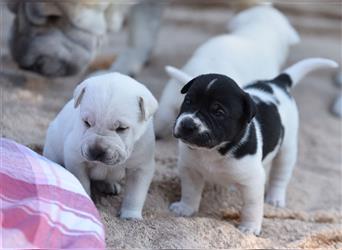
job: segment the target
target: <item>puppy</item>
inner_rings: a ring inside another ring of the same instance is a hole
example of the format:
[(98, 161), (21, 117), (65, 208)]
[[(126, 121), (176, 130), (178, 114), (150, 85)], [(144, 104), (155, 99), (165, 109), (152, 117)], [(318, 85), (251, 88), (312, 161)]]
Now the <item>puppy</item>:
[[(265, 79), (273, 77), (280, 73), (280, 68), (286, 60), (288, 52), (290, 46), (299, 42), (299, 37), (297, 33), (282, 13), (270, 6), (257, 6), (241, 12), (231, 20), (229, 27), (231, 33), (218, 36), (211, 39), (198, 48), (190, 59), (181, 70), (192, 77), (207, 73), (216, 73), (228, 75), (241, 85), (242, 85), (257, 79)], [(161, 138), (172, 134), (172, 124), (176, 117), (183, 99), (179, 92), (182, 86), (182, 79), (173, 78), (169, 81), (162, 93), (160, 100), (160, 107), (156, 114), (155, 123), (156, 136)]]
[(186, 94), (174, 126), (174, 136), (179, 139), (179, 155), (178, 166), (180, 174), (182, 191), (180, 201), (172, 204), (169, 209), (178, 215), (189, 216), (198, 211), (205, 180), (223, 185), (235, 184), (242, 191), (243, 203), (241, 214), (240, 231), (260, 234), (263, 215), (265, 175), (264, 167), (272, 164), (266, 195), (266, 202), (279, 207), (285, 206), (286, 189), (290, 179), (297, 155), (298, 131), (298, 110), (295, 102), (289, 91), (309, 72), (320, 67), (336, 67), (337, 63), (326, 59), (314, 58), (301, 61), (289, 68), (282, 74), (271, 80), (257, 81), (241, 89), (235, 81), (228, 77), (220, 74), (207, 74), (198, 76), (189, 82), (182, 88), (181, 93)]
[(64, 166), (77, 177), (88, 194), (90, 194), (90, 180), (104, 181), (108, 193), (118, 191), (116, 182), (126, 174), (125, 194), (120, 214), (121, 218), (129, 218), (138, 219), (142, 218), (142, 210), (148, 189), (153, 176), (155, 167), (154, 154), (154, 148), (155, 142), (152, 117), (158, 106), (157, 101), (144, 85), (127, 76), (117, 73), (109, 73), (87, 79), (77, 86), (74, 92), (73, 100), (69, 101), (49, 126), (43, 152), (44, 156)]

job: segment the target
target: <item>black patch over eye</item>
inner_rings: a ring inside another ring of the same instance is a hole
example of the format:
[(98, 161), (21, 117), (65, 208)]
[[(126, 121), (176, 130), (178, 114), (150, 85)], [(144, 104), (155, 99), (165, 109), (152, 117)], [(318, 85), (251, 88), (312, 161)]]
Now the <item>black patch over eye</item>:
[(217, 104), (214, 104), (213, 106), (212, 104), (211, 113), (217, 117), (224, 117), (226, 113), (224, 109), (219, 106), (221, 105)]
[(128, 128), (129, 127), (118, 126), (120, 127), (116, 128), (116, 132), (119, 133), (125, 132)]

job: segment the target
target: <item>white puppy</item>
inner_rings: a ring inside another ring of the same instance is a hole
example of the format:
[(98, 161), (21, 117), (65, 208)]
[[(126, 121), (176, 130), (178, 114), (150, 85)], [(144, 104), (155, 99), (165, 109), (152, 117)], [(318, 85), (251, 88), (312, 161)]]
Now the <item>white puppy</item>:
[[(229, 25), (231, 33), (218, 36), (211, 39), (197, 49), (191, 58), (181, 70), (192, 77), (207, 73), (218, 73), (228, 75), (234, 79), (240, 84), (244, 84), (257, 79), (266, 79), (276, 76), (287, 57), (289, 46), (299, 42), (299, 37), (284, 15), (277, 10), (269, 6), (260, 6), (251, 8), (240, 13), (232, 19)], [(172, 126), (180, 107), (183, 98), (180, 94), (180, 90), (183, 82), (178, 79), (171, 79), (167, 84), (160, 98), (160, 106), (155, 118), (155, 129), (157, 137), (163, 137), (171, 134)]]
[(264, 167), (272, 165), (266, 195), (266, 202), (276, 206), (285, 206), (286, 194), (286, 189), (291, 177), (297, 156), (298, 132), (298, 110), (294, 99), (291, 95), (291, 90), (308, 72), (319, 68), (338, 67), (334, 61), (319, 58), (305, 59), (290, 67), (277, 77), (270, 80), (263, 80), (257, 81), (241, 89), (233, 79), (221, 74), (206, 74), (198, 76), (187, 83), (182, 89), (182, 93), (186, 95), (174, 127), (174, 136), (180, 139), (178, 167), (180, 172), (182, 191), (181, 200), (172, 204), (169, 208), (178, 215), (189, 216), (198, 211), (205, 180), (226, 186), (233, 183), (241, 190), (243, 201), (241, 220), (239, 227), (241, 231), (259, 234), (261, 229), (263, 214), (265, 176)]
[(79, 179), (86, 191), (90, 195), (90, 180), (100, 180), (105, 182), (109, 192), (117, 192), (115, 183), (126, 175), (125, 193), (121, 211), (121, 218), (141, 218), (143, 206), (149, 186), (153, 176), (155, 167), (154, 156), (154, 146), (155, 142), (152, 117), (158, 106), (157, 101), (146, 87), (128, 76), (117, 73), (111, 73), (90, 78), (84, 81), (74, 90), (74, 99), (68, 102), (49, 127), (43, 153), (46, 157), (64, 166)]

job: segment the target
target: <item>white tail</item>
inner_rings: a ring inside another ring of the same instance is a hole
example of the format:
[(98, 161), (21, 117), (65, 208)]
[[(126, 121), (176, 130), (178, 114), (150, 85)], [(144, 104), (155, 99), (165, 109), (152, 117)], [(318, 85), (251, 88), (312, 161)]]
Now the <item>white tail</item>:
[(309, 58), (300, 61), (291, 66), (284, 71), (284, 73), (288, 74), (290, 77), (292, 81), (292, 87), (296, 85), (302, 78), (312, 71), (321, 68), (337, 68), (338, 64), (334, 61), (329, 59), (319, 58)]
[(176, 80), (183, 86), (191, 80), (194, 78), (179, 69), (176, 68), (171, 66), (166, 66), (165, 69), (167, 73), (169, 76), (170, 77)]

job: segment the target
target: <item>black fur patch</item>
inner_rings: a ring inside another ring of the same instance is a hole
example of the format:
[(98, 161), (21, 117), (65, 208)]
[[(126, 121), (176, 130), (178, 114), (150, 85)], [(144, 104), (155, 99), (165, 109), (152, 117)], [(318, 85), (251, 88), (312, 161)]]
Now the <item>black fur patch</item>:
[(275, 78), (270, 81), (271, 82), (276, 85), (282, 88), (290, 89), (288, 88), (292, 87), (292, 83), (293, 84), (292, 80), (288, 74), (284, 73), (283, 73), (279, 75)]
[(235, 158), (239, 159), (247, 155), (251, 155), (256, 153), (257, 147), (256, 129), (254, 125), (254, 123), (251, 123), (248, 133), (248, 136), (246, 141), (235, 150), (233, 154), (234, 154)]
[(273, 90), (271, 86), (269, 85), (267, 81), (258, 81), (256, 82), (251, 84), (245, 87), (244, 89), (259, 89), (270, 94), (273, 94)]
[[(235, 158), (239, 159), (247, 155), (256, 153), (257, 147), (256, 129), (255, 128), (254, 123), (251, 123), (248, 132), (245, 129), (245, 133), (247, 132), (248, 134), (245, 142), (240, 145), (239, 147), (234, 150), (233, 154)], [(218, 150), (221, 155), (225, 155), (236, 146), (238, 142), (233, 142), (231, 143), (226, 143), (225, 145), (218, 149)], [(239, 137), (239, 141), (245, 136), (243, 135)]]
[(262, 102), (257, 102), (257, 113), (256, 118), (260, 125), (261, 129), (262, 138), (263, 144), (263, 159), (271, 152), (273, 151), (278, 144), (282, 139), (284, 134), (284, 130), (278, 110), (275, 104)]

